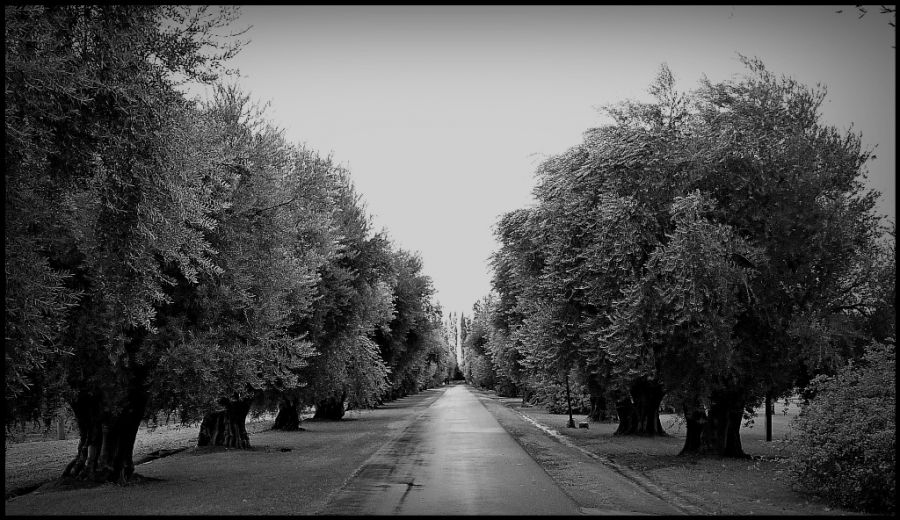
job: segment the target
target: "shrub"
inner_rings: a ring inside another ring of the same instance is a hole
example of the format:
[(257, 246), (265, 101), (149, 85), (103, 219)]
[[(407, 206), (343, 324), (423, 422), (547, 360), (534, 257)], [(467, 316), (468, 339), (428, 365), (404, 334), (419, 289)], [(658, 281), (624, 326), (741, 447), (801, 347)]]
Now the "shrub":
[(875, 342), (867, 347), (863, 360), (849, 364), (832, 377), (821, 376), (811, 382), (815, 396), (795, 421), (796, 433), (790, 443), (792, 453), (790, 471), (796, 490), (821, 496), (834, 505), (874, 513), (893, 513), (895, 509), (895, 418), (896, 386), (895, 345)]

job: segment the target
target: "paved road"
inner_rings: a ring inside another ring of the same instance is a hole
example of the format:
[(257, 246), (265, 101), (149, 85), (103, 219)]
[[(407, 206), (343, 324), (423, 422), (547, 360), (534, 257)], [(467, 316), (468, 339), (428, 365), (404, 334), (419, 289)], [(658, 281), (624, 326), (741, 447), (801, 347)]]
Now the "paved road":
[(6, 515), (134, 515), (227, 514), (256, 515), (369, 514), (614, 514), (703, 514), (679, 505), (678, 497), (627, 478), (617, 470), (552, 437), (492, 395), (460, 385), (429, 390), (385, 404), (377, 409), (351, 413), (342, 421), (307, 421), (302, 432), (261, 431), (252, 436), (253, 450), (188, 450), (138, 467), (144, 478), (132, 486), (100, 486), (87, 489), (50, 486), (5, 502)]
[(373, 454), (343, 489), (334, 496), (321, 513), (346, 515), (355, 514), (534, 515), (545, 514), (566, 515), (580, 514), (579, 506), (561, 490), (548, 475), (500, 425), (475, 396), (462, 384), (450, 388), (427, 408), (400, 435)]

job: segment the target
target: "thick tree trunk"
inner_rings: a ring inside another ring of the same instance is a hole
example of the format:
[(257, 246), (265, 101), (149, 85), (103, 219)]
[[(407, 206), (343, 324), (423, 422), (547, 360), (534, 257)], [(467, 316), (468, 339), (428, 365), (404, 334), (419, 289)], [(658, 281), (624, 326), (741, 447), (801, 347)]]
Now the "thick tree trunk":
[(634, 433), (636, 425), (636, 411), (630, 398), (626, 396), (617, 400), (616, 403), (616, 410), (619, 423), (614, 435), (630, 435)]
[(131, 382), (131, 386), (119, 406), (111, 406), (107, 399), (101, 394), (85, 390), (80, 391), (71, 405), (79, 431), (79, 441), (76, 456), (63, 471), (62, 477), (69, 477), (81, 480), (91, 480), (97, 482), (113, 482), (125, 485), (134, 473), (133, 452), (134, 443), (147, 403), (147, 394), (143, 386), (143, 380), (138, 376)]
[(222, 446), (230, 448), (246, 449), (250, 448), (249, 436), (246, 430), (246, 418), (250, 409), (252, 400), (226, 402), (223, 409), (207, 414), (202, 421), (198, 438), (198, 446)]
[(743, 414), (744, 403), (735, 392), (717, 392), (713, 394), (708, 412), (704, 412), (698, 405), (685, 406), (685, 416), (687, 420), (687, 434), (681, 455), (710, 455), (735, 458), (743, 458), (748, 457), (743, 450), (740, 435), (740, 430)]
[(686, 424), (686, 432), (685, 443), (679, 455), (686, 455), (699, 453), (701, 446), (701, 434), (705, 426), (706, 420), (706, 414), (704, 410), (696, 405), (687, 405), (683, 407)]
[(659, 418), (659, 407), (664, 394), (662, 387), (658, 382), (644, 379), (639, 379), (632, 384), (630, 391), (630, 399), (626, 397), (619, 400), (616, 407), (619, 417), (619, 426), (614, 434), (618, 435), (666, 436)]
[(725, 433), (725, 446), (723, 455), (726, 457), (739, 458), (750, 458), (743, 450), (740, 435), (740, 429), (743, 418), (743, 402), (739, 409), (728, 411), (728, 420)]
[(345, 395), (339, 396), (333, 396), (316, 402), (314, 419), (335, 420), (340, 420), (343, 416), (345, 412), (344, 403)]
[(77, 346), (78, 363), (90, 370), (71, 370), (67, 378), (69, 386), (77, 390), (74, 397), (69, 403), (74, 415), (79, 434), (79, 442), (74, 459), (67, 464), (61, 477), (98, 482), (112, 482), (122, 485), (126, 484), (134, 473), (133, 452), (135, 439), (149, 400), (147, 380), (147, 367), (136, 360), (134, 355), (140, 348), (146, 333), (140, 330), (128, 330), (124, 356), (110, 365), (106, 350), (93, 343), (99, 339), (91, 334), (82, 335), (83, 329), (75, 327), (71, 329), (73, 335), (66, 340)]
[(279, 410), (274, 422), (272, 429), (286, 431), (299, 431), (301, 422), (298, 403), (288, 399), (282, 399), (279, 403)]
[(666, 434), (661, 425), (659, 414), (659, 408), (664, 394), (662, 385), (655, 381), (641, 379), (635, 382), (631, 391), (633, 400), (635, 404), (637, 421), (636, 430), (636, 435), (657, 436), (665, 436)]
[(590, 375), (587, 379), (587, 385), (590, 396), (590, 404), (589, 421), (596, 422), (606, 421), (610, 419), (608, 411), (608, 407), (606, 399), (605, 390), (602, 385), (599, 376), (595, 375)]

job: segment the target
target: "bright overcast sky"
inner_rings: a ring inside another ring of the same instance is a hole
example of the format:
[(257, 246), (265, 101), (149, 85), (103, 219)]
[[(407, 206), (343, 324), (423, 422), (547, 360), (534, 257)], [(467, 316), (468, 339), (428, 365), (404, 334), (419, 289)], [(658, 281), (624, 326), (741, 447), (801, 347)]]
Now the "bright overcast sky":
[(497, 248), (492, 229), (500, 214), (530, 204), (535, 168), (542, 159), (580, 143), (585, 130), (605, 122), (595, 107), (629, 98), (648, 99), (647, 88), (664, 62), (670, 67), (681, 90), (695, 89), (702, 74), (717, 82), (743, 72), (737, 53), (760, 58), (773, 73), (790, 75), (807, 86), (822, 83), (829, 89), (822, 115), (837, 128), (861, 130), (866, 147), (877, 145), (877, 159), (869, 164), (869, 185), (882, 192), (879, 211), (895, 219), (895, 31), (875, 6), (860, 20), (854, 7), (818, 6), (311, 6), (243, 6), (239, 26), (253, 25), (246, 37), (251, 41), (231, 64), (241, 70), (240, 84), (254, 99), (272, 102), (267, 116), (293, 141), (302, 142), (348, 167), (378, 230), (384, 227), (399, 247), (419, 252), (445, 312), (471, 312), (472, 304), (490, 291), (489, 255)]

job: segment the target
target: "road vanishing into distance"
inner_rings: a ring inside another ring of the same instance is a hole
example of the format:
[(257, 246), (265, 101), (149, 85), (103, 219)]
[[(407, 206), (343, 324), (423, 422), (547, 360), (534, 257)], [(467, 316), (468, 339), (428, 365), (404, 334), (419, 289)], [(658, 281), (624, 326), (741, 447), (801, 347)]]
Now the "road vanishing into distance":
[(451, 387), (395, 439), (376, 452), (323, 513), (330, 514), (371, 514), (378, 515), (401, 514), (417, 515), (436, 514), (461, 515), (488, 514), (579, 514), (578, 507), (503, 428), (481, 403), (465, 386), (457, 385)]
[(625, 490), (629, 504), (606, 511), (578, 506), (503, 427), (477, 396), (466, 385), (453, 385), (434, 401), (422, 404), (424, 410), (396, 437), (377, 450), (329, 501), (320, 514), (353, 515), (568, 515), (616, 513), (678, 514), (682, 512), (649, 493), (643, 492), (631, 482), (608, 469), (605, 481), (618, 496)]
[[(639, 473), (575, 446), (564, 437), (529, 419), (494, 395), (462, 384), (451, 384), (387, 402), (373, 410), (350, 411), (342, 421), (305, 421), (303, 430), (295, 432), (260, 430), (252, 436), (252, 450), (202, 449), (195, 447), (139, 465), (136, 483), (126, 486), (68, 486), (51, 482), (34, 491), (5, 501), (5, 514), (10, 515), (244, 515), (596, 515), (652, 514), (656, 515), (709, 514), (694, 500), (659, 487)], [(64, 463), (50, 473), (54, 479)]]

